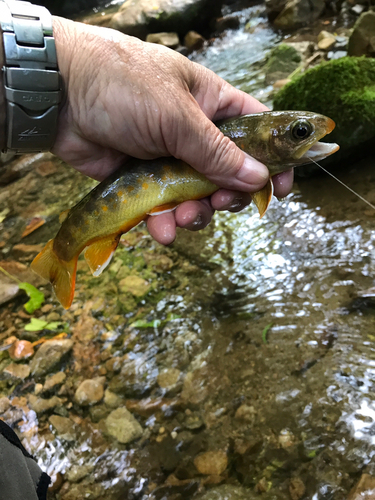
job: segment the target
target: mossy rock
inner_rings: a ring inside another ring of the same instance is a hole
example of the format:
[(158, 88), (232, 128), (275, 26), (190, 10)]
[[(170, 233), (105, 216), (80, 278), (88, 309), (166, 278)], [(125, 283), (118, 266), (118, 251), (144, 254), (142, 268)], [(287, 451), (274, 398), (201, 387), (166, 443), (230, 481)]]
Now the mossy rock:
[(374, 143), (375, 133), (375, 59), (350, 57), (338, 59), (326, 62), (309, 70), (293, 80), (278, 92), (274, 100), (274, 110), (303, 110), (317, 112), (328, 116), (336, 122), (336, 129), (323, 140), (326, 142), (335, 142), (340, 145), (340, 151), (328, 159), (332, 162), (341, 161), (347, 154), (365, 143), (370, 144)]
[(302, 56), (298, 50), (292, 46), (284, 43), (282, 43), (273, 49), (270, 54), (264, 69), (266, 76), (266, 83), (269, 84), (281, 79), (286, 78), (295, 70), (297, 69), (302, 60)]

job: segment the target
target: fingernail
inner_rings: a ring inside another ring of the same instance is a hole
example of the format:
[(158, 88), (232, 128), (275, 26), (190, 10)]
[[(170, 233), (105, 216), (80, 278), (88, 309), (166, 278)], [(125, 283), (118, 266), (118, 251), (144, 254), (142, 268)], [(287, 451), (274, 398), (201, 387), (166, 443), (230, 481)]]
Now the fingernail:
[(268, 180), (269, 176), (269, 172), (266, 166), (252, 157), (246, 156), (243, 164), (237, 175), (237, 179), (248, 184), (253, 185), (263, 185)]

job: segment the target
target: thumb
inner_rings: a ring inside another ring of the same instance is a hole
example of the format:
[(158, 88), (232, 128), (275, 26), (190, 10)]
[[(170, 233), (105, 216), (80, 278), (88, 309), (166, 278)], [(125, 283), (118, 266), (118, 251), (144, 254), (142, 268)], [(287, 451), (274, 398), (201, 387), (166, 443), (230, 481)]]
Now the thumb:
[(194, 112), (189, 114), (188, 119), (185, 114), (185, 125), (176, 132), (179, 136), (176, 142), (180, 147), (174, 154), (203, 174), (212, 182), (224, 188), (248, 192), (255, 192), (261, 189), (266, 183), (269, 177), (269, 172), (265, 165), (245, 153), (239, 148), (215, 126), (213, 122), (208, 119), (202, 111), (195, 108)]

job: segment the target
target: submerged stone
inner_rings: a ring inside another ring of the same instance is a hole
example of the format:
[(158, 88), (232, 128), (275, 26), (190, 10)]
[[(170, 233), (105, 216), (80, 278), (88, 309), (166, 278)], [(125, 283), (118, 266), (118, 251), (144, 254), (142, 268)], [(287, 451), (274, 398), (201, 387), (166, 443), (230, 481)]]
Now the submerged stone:
[(57, 365), (61, 362), (62, 358), (72, 349), (74, 342), (69, 339), (61, 339), (59, 340), (53, 340), (47, 341), (40, 346), (31, 363), (31, 373), (35, 376), (39, 376), (49, 372)]
[(194, 459), (194, 464), (196, 468), (200, 474), (209, 475), (220, 475), (224, 472), (228, 465), (228, 461), (227, 454), (220, 450), (218, 451), (209, 451), (199, 455)]
[(77, 403), (82, 406), (87, 406), (95, 404), (102, 400), (104, 395), (104, 391), (105, 377), (100, 377), (93, 379), (88, 379), (83, 381), (76, 390), (74, 398)]
[(124, 444), (129, 443), (141, 437), (143, 433), (143, 430), (141, 426), (131, 413), (125, 408), (118, 408), (110, 413), (105, 422), (108, 433), (118, 441)]
[(52, 415), (48, 418), (50, 423), (56, 431), (60, 438), (69, 441), (74, 441), (76, 436), (75, 428), (75, 424), (68, 418), (57, 415)]

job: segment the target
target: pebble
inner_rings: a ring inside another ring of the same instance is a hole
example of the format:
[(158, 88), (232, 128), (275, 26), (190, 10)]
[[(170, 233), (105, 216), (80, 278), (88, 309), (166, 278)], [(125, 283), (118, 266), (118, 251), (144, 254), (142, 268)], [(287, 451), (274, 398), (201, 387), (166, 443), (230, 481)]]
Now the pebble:
[(9, 283), (5, 283), (7, 282), (1, 283), (0, 281), (0, 305), (5, 303), (14, 298), (18, 294), (19, 290), (19, 288), (17, 284)]
[(347, 500), (375, 500), (375, 493), (374, 495), (375, 488), (375, 477), (365, 473), (363, 474), (358, 482), (352, 489), (349, 493)]
[(181, 373), (179, 369), (173, 368), (167, 368), (160, 372), (157, 377), (157, 382), (159, 386), (160, 387), (164, 389), (170, 389), (174, 387), (178, 381), (180, 377)]
[(31, 373), (35, 376), (39, 376), (49, 372), (57, 365), (59, 364), (64, 355), (65, 355), (72, 349), (74, 344), (72, 340), (68, 339), (60, 339), (56, 340), (49, 340), (42, 344), (33, 359), (30, 366), (31, 368)]
[(209, 451), (201, 454), (194, 458), (194, 464), (196, 468), (200, 474), (209, 475), (220, 475), (224, 472), (228, 465), (228, 461), (227, 454), (220, 450), (218, 451)]
[(141, 426), (131, 413), (127, 409), (122, 407), (112, 411), (105, 421), (106, 426), (108, 433), (118, 441), (125, 444), (133, 441), (141, 437), (143, 433), (143, 430)]
[(59, 397), (55, 396), (49, 399), (44, 399), (39, 397), (34, 394), (28, 394), (28, 401), (31, 408), (33, 410), (38, 414), (41, 414), (60, 406), (62, 405), (62, 401)]
[(88, 379), (83, 381), (76, 390), (74, 398), (77, 403), (82, 406), (87, 406), (95, 404), (101, 401), (104, 395), (104, 391), (105, 377), (99, 377), (94, 379)]
[(62, 416), (56, 415), (51, 415), (48, 420), (53, 427), (56, 431), (60, 438), (69, 441), (74, 441), (76, 438), (75, 426), (73, 422), (68, 418)]
[(173, 32), (162, 32), (158, 33), (154, 33), (148, 34), (146, 38), (146, 42), (150, 43), (154, 43), (163, 45), (172, 49), (176, 48), (179, 44), (179, 38), (177, 33)]
[(289, 430), (287, 429), (283, 429), (280, 433), (278, 438), (279, 444), (280, 444), (282, 448), (286, 449), (294, 445), (295, 443), (295, 437), (293, 433)]
[(291, 499), (292, 500), (299, 500), (304, 496), (306, 489), (305, 485), (301, 479), (297, 477), (291, 479), (289, 485), (289, 491)]
[(134, 296), (139, 298), (144, 296), (149, 290), (151, 286), (147, 281), (140, 277), (135, 275), (130, 275), (122, 279), (119, 283), (119, 287), (120, 291), (124, 293), (129, 292)]
[(22, 364), (10, 363), (2, 372), (14, 378), (25, 380), (23, 379), (27, 378), (30, 374), (30, 368), (28, 365)]
[(107, 407), (115, 409), (124, 404), (124, 399), (120, 396), (116, 394), (108, 389), (106, 389), (104, 395), (104, 402)]
[(184, 40), (184, 44), (187, 48), (189, 51), (198, 50), (202, 48), (204, 44), (205, 40), (203, 36), (198, 33), (194, 31), (190, 31), (185, 35)]
[(47, 376), (43, 387), (43, 392), (47, 392), (51, 390), (57, 386), (61, 385), (65, 382), (66, 378), (66, 374), (65, 373), (60, 371), (60, 372)]
[(10, 408), (11, 404), (10, 400), (6, 397), (1, 397), (0, 400), (0, 415), (4, 413)]
[(73, 483), (76, 483), (83, 479), (83, 478), (87, 476), (94, 470), (95, 466), (92, 464), (89, 464), (85, 465), (72, 465), (72, 467), (66, 472), (65, 476), (67, 480)]
[(254, 421), (255, 415), (255, 411), (253, 406), (249, 406), (245, 404), (242, 404), (237, 410), (235, 414), (235, 419), (245, 422), (249, 423), (253, 423)]

